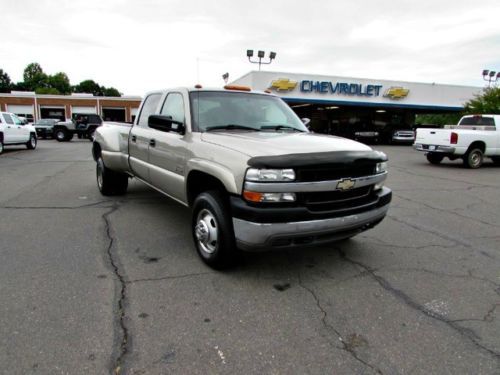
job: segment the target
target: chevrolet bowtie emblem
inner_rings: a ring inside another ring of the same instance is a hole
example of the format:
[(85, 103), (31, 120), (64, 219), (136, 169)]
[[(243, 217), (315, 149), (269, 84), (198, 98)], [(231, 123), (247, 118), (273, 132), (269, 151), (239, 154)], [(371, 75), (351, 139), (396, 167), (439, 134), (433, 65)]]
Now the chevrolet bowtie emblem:
[(274, 89), (277, 91), (289, 91), (293, 90), (297, 86), (297, 82), (295, 81), (290, 81), (289, 79), (281, 78), (280, 79), (272, 81), (271, 87), (270, 88)]
[(384, 97), (388, 97), (392, 99), (400, 99), (405, 98), (408, 94), (410, 89), (406, 89), (402, 87), (391, 87), (384, 93)]
[(340, 190), (344, 191), (352, 189), (355, 185), (355, 181), (351, 179), (343, 179), (337, 183), (337, 189)]

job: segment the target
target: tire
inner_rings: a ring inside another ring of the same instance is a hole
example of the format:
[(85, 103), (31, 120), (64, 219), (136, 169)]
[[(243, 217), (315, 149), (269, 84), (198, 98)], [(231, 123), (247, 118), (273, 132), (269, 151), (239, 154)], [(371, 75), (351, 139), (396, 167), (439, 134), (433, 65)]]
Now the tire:
[(77, 133), (77, 138), (80, 139), (82, 138), (82, 134), (81, 133)]
[(126, 174), (114, 171), (106, 167), (101, 157), (97, 161), (96, 172), (97, 186), (102, 195), (108, 196), (117, 195), (122, 195), (126, 193), (128, 185), (128, 177)]
[(63, 128), (59, 128), (54, 131), (53, 136), (58, 142), (61, 142), (68, 141), (68, 132), (67, 130)]
[(2, 154), (4, 150), (4, 146), (3, 139), (0, 139), (0, 154)]
[(465, 167), (472, 169), (476, 169), (481, 167), (483, 163), (484, 159), (484, 155), (482, 150), (478, 148), (474, 148), (469, 151), (464, 155), (463, 162)]
[(429, 163), (436, 165), (441, 163), (441, 161), (445, 158), (443, 157), (445, 156), (434, 153), (428, 153), (426, 156)]
[(31, 150), (34, 150), (36, 148), (37, 144), (37, 139), (35, 134), (31, 133), (30, 135), (30, 139), (29, 140), (26, 144), (27, 148)]
[(229, 213), (227, 200), (220, 191), (214, 190), (201, 193), (195, 200), (193, 204), (192, 221), (191, 225), (193, 238), (197, 252), (203, 261), (212, 268), (217, 269), (225, 269), (235, 264), (239, 253), (236, 248), (234, 232), (230, 213)]
[(495, 165), (500, 166), (500, 157), (496, 156), (491, 158), (494, 164)]

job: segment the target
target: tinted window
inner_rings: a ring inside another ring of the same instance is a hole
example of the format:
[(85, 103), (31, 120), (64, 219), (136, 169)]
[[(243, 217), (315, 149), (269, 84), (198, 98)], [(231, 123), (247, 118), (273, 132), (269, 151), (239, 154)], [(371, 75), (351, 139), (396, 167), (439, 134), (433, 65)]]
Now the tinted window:
[(178, 121), (184, 123), (185, 121), (184, 103), (183, 99), (182, 94), (178, 93), (169, 93), (165, 101), (161, 110), (161, 115), (170, 116), (173, 120)]
[(471, 117), (468, 117), (464, 118), (460, 121), (459, 126), (461, 125), (476, 126), (495, 126), (494, 118), (492, 117), (475, 116)]
[(141, 110), (141, 112), (139, 115), (139, 119), (137, 124), (140, 126), (147, 126), (148, 122), (148, 117), (152, 114), (153, 114), (156, 109), (160, 99), (161, 98), (161, 94), (151, 94), (146, 98)]
[(24, 125), (23, 121), (17, 117), (18, 116), (14, 114), (10, 117), (12, 117), (14, 124), (19, 125)]
[(5, 114), (4, 112), (3, 116), (7, 124), (12, 124), (14, 123), (11, 116), (9, 114)]

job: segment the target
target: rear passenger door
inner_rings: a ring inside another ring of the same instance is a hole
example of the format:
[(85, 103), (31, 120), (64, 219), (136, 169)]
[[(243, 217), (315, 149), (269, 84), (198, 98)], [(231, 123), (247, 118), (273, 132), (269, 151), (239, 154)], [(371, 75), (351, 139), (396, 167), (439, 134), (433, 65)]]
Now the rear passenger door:
[[(187, 144), (185, 138), (185, 134), (181, 134), (177, 131), (173, 130), (169, 132), (151, 129), (153, 140), (149, 150), (150, 156), (150, 176), (152, 184), (174, 198), (178, 199), (185, 202), (185, 187), (184, 178), (185, 169)], [(166, 97), (160, 109), (160, 115), (169, 117), (173, 120), (183, 123), (185, 128), (186, 121), (185, 117), (186, 109), (185, 102), (182, 93), (178, 92), (170, 92)]]
[(136, 123), (131, 129), (129, 137), (129, 160), (130, 166), (134, 174), (141, 179), (150, 183), (149, 166), (149, 147), (152, 137), (152, 130), (148, 126), (148, 119), (150, 115), (155, 113), (159, 104), (162, 94), (160, 93), (152, 93), (145, 98)]

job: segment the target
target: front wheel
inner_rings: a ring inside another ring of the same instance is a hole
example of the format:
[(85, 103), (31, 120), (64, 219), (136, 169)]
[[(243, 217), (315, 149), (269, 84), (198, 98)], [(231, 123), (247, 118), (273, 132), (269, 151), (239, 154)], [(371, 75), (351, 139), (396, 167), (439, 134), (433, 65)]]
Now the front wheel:
[(37, 139), (35, 135), (36, 134), (30, 134), (30, 138), (28, 142), (26, 144), (27, 148), (32, 150), (36, 148), (37, 144)]
[(464, 155), (463, 161), (464, 165), (468, 168), (475, 169), (480, 168), (483, 163), (484, 157), (483, 151), (480, 149), (476, 148), (471, 150)]
[(229, 212), (227, 200), (221, 192), (217, 191), (208, 191), (200, 194), (195, 200), (193, 205), (192, 220), (192, 233), (196, 249), (199, 255), (206, 264), (215, 269), (224, 269), (234, 264), (238, 253), (236, 248), (231, 216)]
[(2, 154), (4, 150), (4, 146), (3, 139), (0, 139), (0, 154)]
[(428, 159), (429, 163), (434, 164), (436, 165), (441, 163), (441, 161), (445, 158), (443, 157), (445, 156), (434, 153), (429, 153), (425, 156), (427, 156), (427, 161)]
[(57, 141), (61, 142), (69, 140), (68, 139), (68, 133), (65, 129), (61, 128), (56, 130), (55, 129), (54, 136)]
[(101, 193), (106, 196), (117, 195), (122, 195), (126, 193), (128, 185), (128, 177), (126, 174), (114, 171), (106, 167), (101, 157), (97, 161), (96, 171), (96, 175), (98, 188)]

